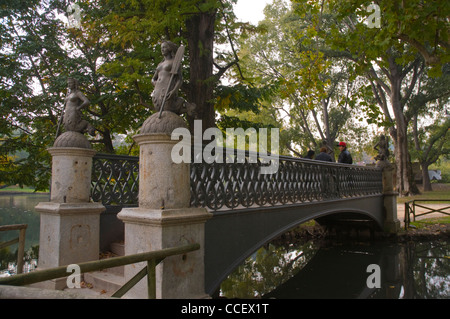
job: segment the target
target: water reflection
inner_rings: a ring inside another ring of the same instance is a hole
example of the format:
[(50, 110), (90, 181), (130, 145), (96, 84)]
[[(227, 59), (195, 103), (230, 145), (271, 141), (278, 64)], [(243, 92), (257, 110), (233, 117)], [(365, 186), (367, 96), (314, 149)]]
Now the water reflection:
[[(326, 299), (386, 298), (390, 299), (415, 298), (450, 298), (450, 243), (446, 241), (430, 241), (426, 242), (392, 243), (388, 242), (362, 243), (311, 242), (293, 245), (274, 243), (262, 248), (244, 263), (222, 283), (220, 293), (223, 298), (260, 298), (301, 299), (315, 298)], [(367, 267), (372, 264), (380, 265), (381, 274), (381, 288), (369, 288), (367, 284), (368, 277), (373, 273), (367, 271)]]
[[(37, 258), (40, 228), (40, 216), (35, 210), (35, 206), (40, 202), (45, 202), (50, 200), (48, 194), (0, 194), (0, 225), (24, 224), (28, 225), (26, 232), (25, 247), (26, 254), (25, 259), (26, 259), (25, 268), (30, 267), (35, 267), (33, 258)], [(17, 251), (17, 244), (16, 244), (0, 250), (0, 270), (8, 271), (8, 273), (14, 272), (13, 268), (17, 259), (16, 255)], [(0, 242), (4, 242), (18, 237), (18, 231), (9, 231), (5, 232), (0, 232)], [(26, 272), (28, 269), (24, 269)]]
[(221, 284), (221, 296), (229, 298), (261, 298), (267, 293), (275, 289), (288, 279), (292, 277), (299, 272), (302, 267), (308, 263), (316, 253), (318, 248), (314, 242), (309, 242), (302, 245), (284, 245), (270, 244), (258, 250), (253, 256), (249, 258), (233, 273)]

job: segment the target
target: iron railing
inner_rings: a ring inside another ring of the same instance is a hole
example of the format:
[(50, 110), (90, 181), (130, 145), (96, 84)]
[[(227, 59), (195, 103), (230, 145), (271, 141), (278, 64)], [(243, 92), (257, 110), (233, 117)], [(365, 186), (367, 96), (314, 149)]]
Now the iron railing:
[[(191, 244), (189, 245), (172, 248), (126, 256), (109, 258), (107, 259), (82, 263), (77, 264), (80, 268), (80, 274), (88, 272), (98, 271), (114, 267), (123, 266), (147, 261), (147, 265), (132, 278), (114, 293), (111, 297), (116, 298), (120, 298), (139, 282), (143, 278), (147, 275), (148, 299), (156, 299), (156, 276), (155, 267), (167, 257), (178, 255), (183, 255), (201, 248), (199, 244)], [(70, 275), (67, 270), (68, 266), (60, 266), (60, 267), (38, 270), (29, 273), (16, 275), (8, 277), (0, 278), (0, 285), (21, 286), (28, 285), (49, 280), (66, 277)]]
[[(450, 200), (446, 199), (418, 199), (405, 202), (405, 207), (404, 226), (406, 231), (411, 223), (411, 214), (413, 217), (413, 221), (416, 221), (416, 217), (418, 217), (434, 213), (439, 213), (450, 216), (450, 211), (445, 213), (445, 210), (449, 210), (450, 206), (443, 207), (439, 208), (434, 207), (428, 207), (417, 203), (422, 202), (422, 203), (431, 202), (439, 202), (441, 203), (450, 202)], [(421, 213), (416, 213), (416, 206), (425, 210)]]
[(93, 159), (92, 183), (91, 196), (92, 200), (96, 202), (100, 202), (106, 205), (137, 205), (139, 188), (139, 157), (130, 156), (103, 154), (96, 154)]
[(270, 165), (269, 161), (274, 157), (249, 152), (245, 152), (242, 163), (227, 163), (226, 156), (232, 156), (236, 158), (236, 150), (223, 149), (224, 155), (223, 163), (213, 162), (209, 164), (205, 162), (191, 164), (191, 206), (198, 207), (207, 207), (213, 211), (295, 204), (317, 201), (323, 201), (344, 198), (358, 197), (382, 193), (382, 171), (374, 167), (368, 167), (330, 163), (312, 160), (281, 156), (272, 163), (279, 166), (274, 174), (261, 174), (261, 168)]
[(10, 231), (19, 230), (19, 235), (18, 237), (8, 241), (0, 243), (0, 250), (7, 247), (18, 243), (17, 258), (17, 268), (16, 273), (19, 274), (23, 273), (24, 259), (25, 242), (26, 234), (26, 230), (28, 226), (27, 224), (18, 224), (14, 225), (6, 225), (0, 226), (0, 231)]
[[(218, 148), (214, 151), (223, 153), (222, 161), (214, 161), (196, 160), (196, 156), (205, 155), (193, 149), (191, 167), (191, 207), (205, 207), (213, 211), (272, 206), (366, 196), (382, 193), (382, 170), (374, 167), (340, 164), (283, 156), (276, 158), (274, 165), (278, 165), (278, 170), (273, 174), (260, 174), (262, 167), (269, 166), (274, 157), (246, 151), (239, 151), (234, 149)], [(137, 205), (138, 199), (138, 183), (139, 157), (105, 155), (99, 154), (94, 159), (92, 199), (106, 204)], [(238, 164), (237, 158), (242, 159)]]

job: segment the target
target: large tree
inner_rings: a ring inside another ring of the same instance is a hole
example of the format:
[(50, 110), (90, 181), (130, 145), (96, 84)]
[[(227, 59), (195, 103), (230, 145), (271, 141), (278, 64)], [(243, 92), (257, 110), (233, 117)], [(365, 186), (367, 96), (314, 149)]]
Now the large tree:
[[(219, 80), (231, 68), (239, 66), (239, 60), (232, 43), (242, 28), (252, 28), (246, 24), (236, 22), (233, 12), (233, 0), (157, 0), (125, 1), (111, 0), (77, 1), (80, 15), (77, 27), (64, 26), (62, 21), (56, 17), (56, 13), (68, 16), (74, 13), (68, 11), (71, 1), (41, 0), (23, 0), (3, 3), (0, 9), (1, 29), (0, 58), (2, 62), (0, 94), (2, 98), (1, 144), (2, 148), (2, 182), (34, 185), (38, 179), (42, 189), (46, 187), (49, 174), (49, 157), (44, 150), (53, 144), (58, 123), (62, 113), (67, 77), (74, 76), (80, 81), (82, 90), (92, 103), (84, 114), (99, 132), (92, 141), (98, 151), (115, 152), (114, 139), (118, 134), (133, 136), (153, 110), (150, 94), (153, 89), (151, 82), (156, 67), (162, 58), (159, 45), (165, 39), (187, 46), (187, 56), (185, 60), (183, 93), (187, 100), (197, 105), (199, 115), (203, 122), (203, 130), (215, 125), (215, 105), (218, 96), (239, 90), (246, 93), (246, 85), (229, 89), (219, 85)], [(231, 43), (231, 50), (220, 50), (215, 44)], [(257, 93), (247, 95), (248, 99), (256, 100), (261, 96)], [(13, 157), (13, 152), (24, 150), (21, 157)], [(239, 102), (233, 101), (234, 105), (239, 107)], [(191, 125), (194, 118), (188, 118)]]
[[(326, 25), (317, 23), (317, 33), (324, 43), (323, 51), (328, 55), (343, 57), (354, 63), (355, 74), (364, 75), (369, 81), (373, 95), (384, 116), (383, 122), (389, 124), (389, 131), (395, 146), (395, 156), (397, 168), (397, 186), (401, 195), (406, 195), (415, 190), (411, 182), (412, 174), (408, 149), (407, 130), (411, 115), (407, 116), (408, 104), (417, 87), (418, 80), (422, 73), (427, 71), (426, 64), (433, 66), (429, 70), (431, 75), (440, 76), (443, 63), (449, 62), (448, 43), (448, 8), (443, 1), (435, 1), (426, 6), (420, 1), (377, 1), (376, 4), (381, 18), (379, 26), (367, 25), (367, 19), (374, 17), (368, 7), (372, 2), (359, 0), (345, 1), (321, 1), (313, 2), (301, 0), (295, 0), (297, 12), (301, 15), (312, 14), (322, 17), (318, 21), (331, 21)], [(431, 33), (434, 37), (432, 42), (430, 37)], [(330, 16), (334, 19), (323, 19)]]
[[(283, 132), (285, 137), (283, 141), (291, 152), (298, 156), (303, 156), (310, 147), (318, 152), (324, 140), (333, 151), (336, 140), (340, 139), (349, 138), (350, 134), (355, 133), (359, 124), (354, 113), (359, 88), (362, 82), (351, 75), (349, 71), (350, 63), (343, 58), (326, 56), (321, 50), (321, 39), (316, 37), (316, 32), (314, 27), (317, 17), (311, 15), (300, 16), (294, 12), (286, 1), (278, 0), (265, 8), (265, 19), (258, 24), (259, 32), (247, 35), (243, 34), (240, 41), (242, 45), (240, 55), (244, 77), (249, 81), (262, 86), (273, 85), (271, 106), (277, 109), (282, 122), (289, 123)], [(235, 78), (239, 79), (239, 74), (235, 74)]]
[(8, 184), (32, 185), (44, 189), (48, 187), (47, 181), (49, 177), (48, 162), (49, 158), (45, 149), (54, 141), (58, 119), (58, 107), (62, 107), (61, 102), (64, 98), (65, 79), (61, 75), (74, 67), (63, 48), (63, 37), (64, 31), (61, 24), (56, 20), (53, 11), (39, 1), (2, 2), (0, 9), (0, 58), (2, 66), (0, 73), (1, 118), (0, 122), (1, 154), (4, 159), (0, 172), (0, 182)]
[(446, 113), (446, 107), (450, 100), (450, 76), (444, 76), (437, 78), (430, 77), (426, 74), (423, 74), (419, 81), (419, 89), (411, 100), (410, 107), (412, 115), (412, 126), (410, 130), (411, 141), (410, 152), (413, 160), (418, 160), (421, 166), (422, 172), (423, 187), (424, 191), (432, 191), (432, 185), (430, 181), (428, 172), (429, 166), (435, 163), (441, 158), (450, 155), (450, 140), (448, 132), (450, 128), (450, 119)]

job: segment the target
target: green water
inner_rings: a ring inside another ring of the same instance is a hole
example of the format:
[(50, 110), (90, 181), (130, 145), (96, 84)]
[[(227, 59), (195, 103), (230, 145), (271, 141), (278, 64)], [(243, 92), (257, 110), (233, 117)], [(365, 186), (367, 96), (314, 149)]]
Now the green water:
[[(35, 210), (35, 206), (40, 202), (45, 202), (49, 201), (49, 194), (0, 194), (0, 225), (27, 224), (25, 244), (26, 260), (26, 267), (31, 259), (37, 258), (37, 248), (39, 244), (40, 220), (40, 216)], [(0, 250), (0, 271), (6, 270), (7, 268), (11, 268), (11, 262), (15, 262), (17, 260), (15, 255), (17, 251), (18, 244), (13, 245)], [(18, 237), (19, 231), (2, 231), (0, 234), (0, 242), (11, 240)]]
[[(435, 241), (402, 243), (382, 242), (349, 243), (328, 241), (319, 243), (310, 242), (293, 244), (276, 242), (265, 246), (249, 258), (221, 284), (220, 297), (233, 298), (316, 299), (366, 299), (370, 298), (381, 299), (450, 299), (450, 243), (446, 241)], [(373, 287), (375, 271), (368, 269), (369, 265), (379, 265), (379, 287)]]

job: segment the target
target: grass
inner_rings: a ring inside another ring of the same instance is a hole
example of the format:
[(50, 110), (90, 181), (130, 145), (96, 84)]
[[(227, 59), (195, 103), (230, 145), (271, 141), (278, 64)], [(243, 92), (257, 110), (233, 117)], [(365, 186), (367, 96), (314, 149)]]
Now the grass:
[[(35, 191), (36, 190), (32, 187), (21, 187), (16, 185), (13, 185), (3, 188), (0, 189), (0, 194), (3, 193), (35, 193)], [(36, 192), (37, 193), (44, 193), (42, 192)]]
[(427, 226), (439, 224), (443, 225), (444, 224), (450, 224), (450, 216), (444, 216), (446, 217), (430, 218), (419, 220), (417, 220), (414, 222), (409, 223), (414, 226), (418, 229), (426, 228)]
[[(436, 200), (445, 200), (450, 201), (450, 184), (443, 184), (433, 183), (432, 185), (433, 191), (425, 192), (421, 189), (421, 186), (419, 186), (419, 190), (423, 193), (421, 194), (412, 196), (404, 197), (398, 197), (397, 199), (397, 203), (404, 203), (413, 200), (431, 199)], [(436, 204), (440, 202), (432, 202)]]

